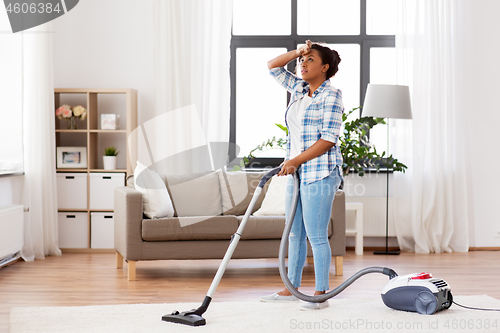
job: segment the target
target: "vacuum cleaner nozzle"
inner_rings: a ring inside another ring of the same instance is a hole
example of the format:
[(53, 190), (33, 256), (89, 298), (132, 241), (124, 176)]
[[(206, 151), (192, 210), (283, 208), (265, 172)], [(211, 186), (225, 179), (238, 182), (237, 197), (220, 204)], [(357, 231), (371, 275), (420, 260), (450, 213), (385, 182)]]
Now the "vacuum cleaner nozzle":
[(188, 311), (180, 313), (177, 311), (172, 312), (171, 314), (162, 316), (162, 320), (164, 321), (182, 324), (192, 326), (201, 326), (206, 324), (205, 320), (201, 315), (195, 314), (195, 310), (191, 310), (193, 311)]
[(169, 314), (162, 316), (162, 320), (164, 321), (182, 324), (192, 326), (201, 326), (206, 324), (206, 322), (202, 315), (207, 309), (211, 301), (211, 297), (206, 296), (202, 304), (198, 309), (194, 309), (190, 311), (181, 312), (175, 311)]

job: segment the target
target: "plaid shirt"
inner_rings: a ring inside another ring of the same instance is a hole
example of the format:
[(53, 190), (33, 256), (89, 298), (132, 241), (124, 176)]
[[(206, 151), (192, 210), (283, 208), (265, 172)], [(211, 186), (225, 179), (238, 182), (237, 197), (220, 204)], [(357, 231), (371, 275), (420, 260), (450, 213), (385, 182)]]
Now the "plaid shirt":
[[(337, 144), (342, 123), (342, 115), (344, 110), (341, 91), (333, 87), (328, 79), (323, 82), (314, 92), (312, 96), (312, 101), (301, 120), (302, 125), (300, 151), (303, 152), (309, 148), (320, 139), (326, 140), (335, 143), (333, 147), (325, 153), (302, 164), (300, 168), (300, 174), (301, 184), (308, 184), (322, 179), (328, 176), (338, 164), (342, 180), (343, 178), (342, 167), (343, 161), (339, 145)], [(291, 93), (291, 99), (285, 114), (285, 122), (287, 127), (286, 115), (291, 105), (306, 94), (309, 94), (309, 84), (291, 73), (282, 67), (270, 69), (270, 74), (285, 88)], [(285, 160), (289, 160), (291, 143), (289, 135), (286, 150), (286, 155)]]

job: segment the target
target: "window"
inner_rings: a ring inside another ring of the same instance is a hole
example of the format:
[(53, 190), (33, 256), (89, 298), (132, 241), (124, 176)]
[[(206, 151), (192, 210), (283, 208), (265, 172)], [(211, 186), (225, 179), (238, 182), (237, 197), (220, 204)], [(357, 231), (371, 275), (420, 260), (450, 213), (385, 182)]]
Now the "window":
[[(266, 64), (268, 60), (286, 52), (287, 48), (238, 48), (236, 51), (236, 71), (238, 75), (236, 78), (236, 108), (239, 114), (236, 118), (236, 141), (240, 149), (240, 157), (246, 155), (257, 145), (273, 136), (282, 136), (283, 131), (274, 124), (283, 122), (282, 116), (282, 112), (268, 112), (268, 110), (281, 110), (286, 103), (287, 95), (286, 90), (281, 87), (272, 80), (269, 80), (269, 75)], [(285, 157), (285, 151), (279, 150), (268, 151), (266, 155), (270, 156), (281, 157)], [(253, 90), (254, 94), (247, 94)]]
[[(363, 104), (367, 83), (392, 83), (395, 72), (394, 52), (396, 23), (396, 0), (252, 0), (234, 0), (233, 9), (233, 32), (231, 44), (231, 106), (230, 139), (231, 144), (230, 161), (246, 156), (255, 147), (270, 138), (283, 136), (284, 132), (277, 127), (274, 123), (284, 124), (284, 114), (290, 95), (269, 76), (266, 63), (277, 55), (296, 49), (308, 39), (326, 44), (337, 51), (342, 59), (339, 67), (339, 71), (331, 80), (333, 85), (342, 90), (346, 112)], [(259, 155), (252, 167), (276, 166), (282, 161), (285, 154), (284, 150), (274, 149)], [(382, 142), (385, 138), (379, 129), (374, 137), (374, 143)], [(288, 64), (288, 70), (294, 71), (295, 61)], [(360, 117), (358, 112), (350, 117)]]
[(0, 101), (0, 175), (8, 174), (23, 173), (23, 162), (22, 99), (22, 35), (12, 34), (7, 12), (0, 12), (0, 45), (3, 47), (0, 53), (0, 92), (1, 96)]
[[(261, 35), (265, 36), (272, 35), (290, 35), (291, 31), (291, 0), (263, 0), (241, 1), (237, 0), (233, 2), (233, 35), (244, 35), (248, 36), (255, 35)], [(275, 14), (280, 12), (280, 16)]]
[(360, 31), (360, 1), (344, 0), (298, 0), (297, 5), (297, 31), (298, 35), (310, 35), (323, 36), (344, 35), (359, 35)]

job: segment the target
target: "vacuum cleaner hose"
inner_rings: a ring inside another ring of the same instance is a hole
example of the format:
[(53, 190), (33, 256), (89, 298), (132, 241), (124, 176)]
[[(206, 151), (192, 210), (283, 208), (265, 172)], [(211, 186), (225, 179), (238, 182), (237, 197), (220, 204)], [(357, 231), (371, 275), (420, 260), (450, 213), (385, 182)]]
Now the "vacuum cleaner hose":
[(336, 288), (329, 292), (321, 295), (313, 296), (307, 295), (300, 292), (293, 286), (288, 277), (285, 266), (285, 258), (288, 247), (288, 239), (298, 204), (299, 194), (299, 188), (300, 184), (297, 170), (293, 175), (294, 187), (293, 185), (294, 191), (290, 211), (281, 240), (279, 255), (279, 271), (282, 279), (287, 289), (296, 297), (304, 301), (317, 303), (325, 301), (339, 294), (340, 293), (355, 281), (364, 275), (371, 273), (380, 273), (389, 276), (391, 279), (397, 276), (397, 273), (392, 269), (384, 267), (369, 267), (357, 272)]

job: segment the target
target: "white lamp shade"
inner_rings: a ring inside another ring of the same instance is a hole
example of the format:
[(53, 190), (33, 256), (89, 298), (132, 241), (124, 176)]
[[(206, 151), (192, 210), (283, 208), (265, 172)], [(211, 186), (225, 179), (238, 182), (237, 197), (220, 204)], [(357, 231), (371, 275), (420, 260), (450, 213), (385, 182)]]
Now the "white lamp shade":
[(412, 118), (410, 97), (408, 86), (396, 85), (374, 84), (368, 84), (366, 95), (362, 111), (362, 116), (370, 116), (378, 118), (389, 118), (410, 119)]

